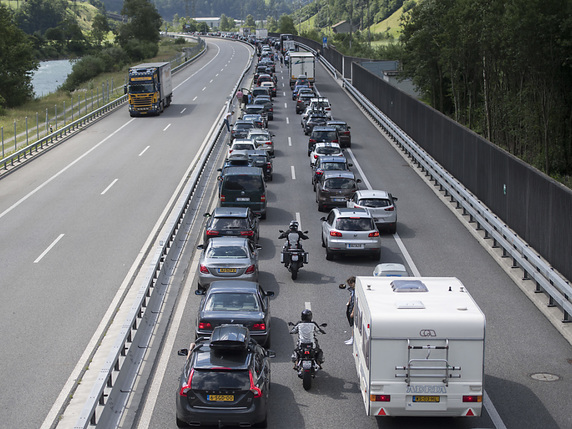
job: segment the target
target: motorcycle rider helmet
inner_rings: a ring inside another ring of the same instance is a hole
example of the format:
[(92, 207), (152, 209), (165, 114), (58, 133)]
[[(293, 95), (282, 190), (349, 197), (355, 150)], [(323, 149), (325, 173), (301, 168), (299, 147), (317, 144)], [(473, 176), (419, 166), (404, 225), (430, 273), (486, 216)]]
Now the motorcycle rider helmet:
[(295, 220), (291, 221), (289, 225), (289, 229), (292, 231), (298, 231), (299, 226), (297, 221), (293, 221)]
[(312, 322), (312, 314), (311, 310), (307, 309), (306, 309), (302, 311), (301, 315), (301, 319), (302, 321), (307, 323)]

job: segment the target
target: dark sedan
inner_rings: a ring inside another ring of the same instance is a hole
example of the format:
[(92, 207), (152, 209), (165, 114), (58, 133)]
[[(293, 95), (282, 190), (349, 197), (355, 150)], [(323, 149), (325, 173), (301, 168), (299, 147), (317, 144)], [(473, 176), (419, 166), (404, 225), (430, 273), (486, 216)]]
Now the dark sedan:
[[(205, 213), (204, 216), (208, 218), (205, 230), (204, 239), (205, 244), (210, 238), (224, 236), (228, 236), (245, 237), (251, 239), (254, 243), (258, 242), (259, 234), (259, 218), (249, 208), (237, 207), (218, 207), (211, 213)], [(247, 154), (247, 162), (250, 161)]]
[(320, 113), (313, 113), (309, 115), (307, 120), (304, 125), (304, 133), (307, 135), (311, 134), (312, 131), (315, 126), (325, 125), (330, 118), (327, 114), (319, 112)]
[(250, 336), (263, 346), (268, 347), (270, 343), (270, 323), (271, 319), (269, 305), (269, 297), (274, 296), (274, 292), (270, 291), (266, 292), (257, 282), (237, 280), (219, 280), (211, 283), (209, 289), (205, 292), (198, 289), (195, 293), (199, 295), (205, 294), (200, 304), (196, 327), (196, 338), (210, 336), (214, 328), (226, 323), (239, 323), (247, 327), (250, 332)]

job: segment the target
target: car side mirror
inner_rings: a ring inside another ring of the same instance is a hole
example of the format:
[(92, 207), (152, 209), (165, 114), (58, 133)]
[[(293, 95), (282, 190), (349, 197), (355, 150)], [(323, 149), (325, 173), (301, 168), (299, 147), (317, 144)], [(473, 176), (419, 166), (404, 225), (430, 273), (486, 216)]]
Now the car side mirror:
[(197, 246), (197, 249), (203, 250), (204, 248), (204, 244), (201, 244)]
[(204, 291), (201, 289), (196, 289), (195, 291), (195, 295), (200, 296), (205, 295), (205, 291)]
[(361, 179), (358, 178), (356, 181), (356, 183), (361, 183), (362, 182)]
[(347, 128), (348, 130), (352, 128), (350, 127), (349, 125)]
[(280, 233), (284, 233), (284, 231), (283, 230), (279, 230)]
[(189, 352), (189, 350), (185, 348), (183, 349), (178, 350), (177, 354), (179, 355), (177, 356), (186, 356), (184, 357), (188, 356)]
[(255, 247), (257, 248), (255, 249), (262, 249), (262, 246), (257, 244)]
[(353, 164), (352, 163), (348, 163), (347, 166), (349, 167), (353, 167)]
[(321, 217), (320, 220), (322, 221), (326, 221), (326, 218), (325, 217)]
[(327, 327), (328, 326), (327, 323), (323, 323), (319, 326), (322, 327)]
[(339, 284), (339, 289), (345, 289), (346, 287), (346, 285), (344, 284)]
[(398, 198), (396, 197), (392, 197), (394, 201), (398, 201)]
[(276, 353), (274, 351), (270, 350), (266, 350), (266, 356), (270, 358), (274, 358), (276, 357)]
[(207, 212), (208, 213), (205, 213), (204, 212), (203, 217), (207, 217), (207, 218), (211, 216), (211, 214)]
[(288, 322), (288, 326), (295, 326), (293, 322)]
[(309, 233), (308, 232), (307, 230), (302, 232), (305, 234)]
[(266, 291), (265, 294), (266, 296), (271, 297), (275, 296), (275, 292), (273, 291)]

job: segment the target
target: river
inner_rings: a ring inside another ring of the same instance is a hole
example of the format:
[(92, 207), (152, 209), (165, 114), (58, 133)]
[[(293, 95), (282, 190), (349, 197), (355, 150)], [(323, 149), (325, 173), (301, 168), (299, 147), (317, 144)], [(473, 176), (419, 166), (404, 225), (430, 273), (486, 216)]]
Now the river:
[(41, 61), (39, 68), (34, 73), (32, 79), (32, 83), (34, 91), (36, 97), (40, 97), (56, 91), (59, 86), (63, 84), (66, 78), (72, 70), (74, 62), (73, 60), (55, 60), (51, 61)]

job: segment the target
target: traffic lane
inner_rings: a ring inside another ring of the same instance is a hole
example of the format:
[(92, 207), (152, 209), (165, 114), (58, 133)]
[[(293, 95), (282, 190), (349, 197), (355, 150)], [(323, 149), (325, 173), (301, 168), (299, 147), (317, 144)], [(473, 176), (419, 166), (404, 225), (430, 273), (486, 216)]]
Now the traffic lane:
[[(85, 346), (121, 281), (145, 239), (140, 232), (149, 231), (166, 202), (155, 204), (152, 197), (168, 198), (171, 194), (159, 185), (165, 182), (166, 172), (172, 172), (173, 158), (188, 164), (197, 151), (187, 140), (188, 131), (184, 130), (173, 140), (184, 143), (184, 150), (175, 150), (175, 157), (162, 147), (159, 154), (151, 158), (152, 151), (148, 150), (149, 165), (141, 170), (143, 175), (131, 184), (131, 189), (149, 189), (150, 195), (141, 195), (128, 190), (111, 206), (104, 206), (100, 193), (118, 177), (130, 176), (124, 160), (129, 159), (140, 166), (142, 150), (136, 146), (149, 140), (165, 143), (164, 127), (159, 131), (155, 130), (161, 119), (167, 120), (175, 105), (158, 118), (140, 118), (151, 132), (137, 128), (131, 134), (113, 142), (111, 153), (95, 151), (88, 156), (93, 162), (91, 171), (84, 159), (73, 168), (55, 179), (3, 219), (13, 218), (14, 224), (3, 222), (2, 233), (10, 257), (3, 255), (6, 271), (9, 267), (19, 272), (8, 273), (4, 278), (18, 277), (14, 284), (25, 285), (4, 301), (10, 308), (2, 314), (11, 316), (5, 325), (11, 328), (2, 331), (2, 342), (12, 346), (4, 348), (8, 372), (3, 381), (16, 390), (5, 389), (0, 397), (0, 404), (11, 404), (14, 398), (22, 397), (26, 388), (19, 381), (27, 374), (37, 372), (50, 375), (42, 380), (45, 391), (54, 395), (44, 395), (35, 408), (36, 413), (24, 413), (17, 407), (1, 407), (11, 411), (5, 420), (12, 428), (39, 421), (50, 406)], [(46, 154), (52, 155), (53, 165), (59, 166), (71, 156), (81, 157), (74, 149), (82, 148), (86, 154), (109, 122), (104, 118), (76, 137), (77, 145), (62, 145)], [(208, 127), (200, 128), (221, 109), (220, 103), (212, 113), (205, 109), (195, 118), (199, 126), (194, 127), (196, 134), (207, 133)], [(21, 269), (30, 265), (41, 252), (60, 235), (65, 231), (64, 237), (44, 257), (36, 269)], [(14, 178), (30, 173), (34, 179), (23, 183), (36, 182), (36, 176), (29, 170), (38, 164), (32, 164), (10, 175)], [(40, 312), (49, 318), (38, 327), (30, 317)], [(122, 179), (109, 190), (107, 197), (118, 194), (122, 183), (127, 183), (129, 179)], [(42, 359), (28, 352), (31, 344), (42, 350)], [(122, 114), (120, 122), (130, 121), (124, 110), (109, 116), (115, 118)], [(21, 209), (30, 206), (35, 197), (37, 208), (21, 214)], [(139, 222), (147, 217), (149, 226), (143, 228)], [(114, 171), (112, 159), (121, 159)], [(66, 174), (72, 186), (64, 187)], [(15, 232), (12, 241), (5, 240)], [(42, 156), (35, 163), (48, 159)], [(229, 81), (227, 92), (232, 89)]]
[[(569, 358), (572, 353), (570, 346), (517, 287), (512, 280), (459, 222), (455, 216), (429, 192), (417, 175), (407, 174), (412, 169), (405, 160), (383, 144), (377, 131), (365, 117), (353, 114), (355, 109), (344, 109), (344, 116), (352, 126), (353, 135), (357, 127), (360, 131), (352, 148), (367, 176), (375, 177), (377, 181), (370, 179), (373, 187), (382, 186), (398, 197), (398, 233), (412, 256), (422, 275), (453, 275), (462, 280), (487, 316), (486, 363), (485, 370), (488, 378), (495, 380), (494, 387), (499, 389), (499, 380), (505, 380), (507, 388), (487, 391), (509, 427), (526, 426), (534, 422), (537, 426), (556, 421), (556, 427), (567, 427), (571, 423), (562, 398), (570, 396), (570, 384), (541, 382), (529, 378), (532, 373), (544, 371), (571, 377)], [(352, 103), (350, 98), (336, 90), (336, 86), (329, 86), (333, 91), (323, 91), (336, 105), (340, 103)], [(509, 395), (509, 386), (523, 386)], [(516, 355), (527, 358), (514, 360)], [(535, 395), (539, 395), (533, 402), (528, 403)], [(519, 412), (513, 412), (516, 402)]]

